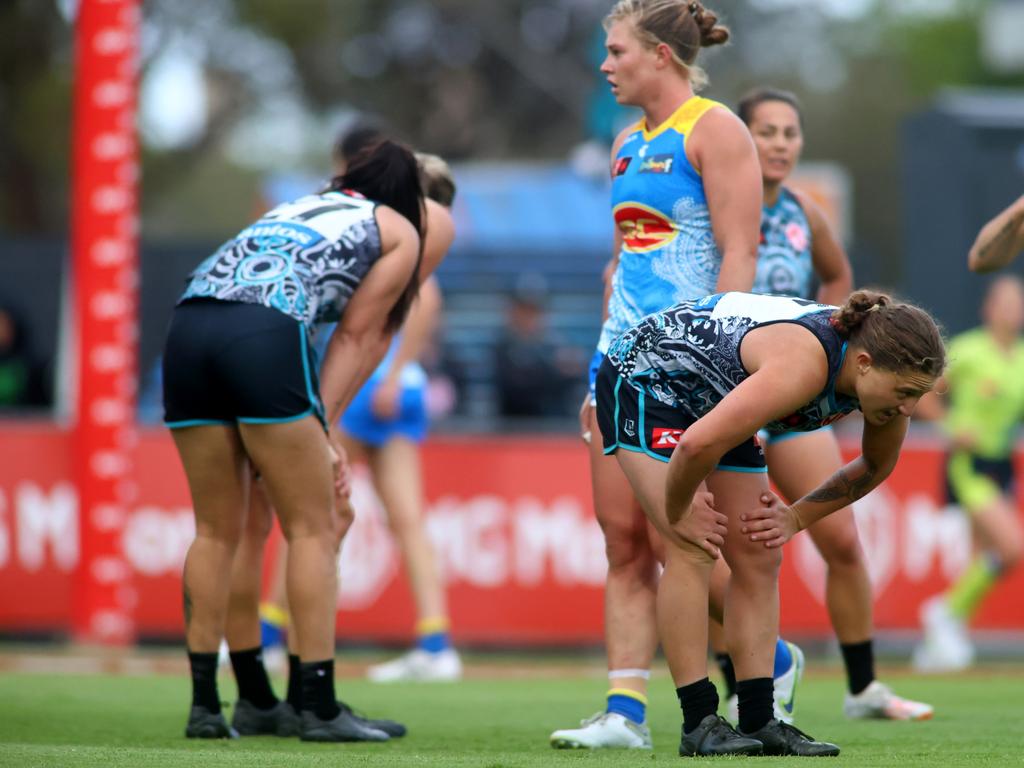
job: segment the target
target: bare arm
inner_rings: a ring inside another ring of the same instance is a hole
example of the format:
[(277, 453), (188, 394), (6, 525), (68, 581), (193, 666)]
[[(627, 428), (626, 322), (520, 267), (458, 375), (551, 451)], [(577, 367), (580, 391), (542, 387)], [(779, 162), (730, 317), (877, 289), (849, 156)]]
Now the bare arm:
[(755, 278), (762, 209), (762, 180), (760, 166), (750, 133), (737, 117), (725, 109), (713, 108), (701, 117), (692, 131), (686, 154), (695, 168), (701, 173), (715, 240), (722, 258), (721, 268), (716, 288), (717, 292), (751, 290)]
[(391, 335), (386, 329), (387, 316), (407, 284), (415, 268), (419, 247), (419, 238), (411, 224), (392, 209), (381, 206), (375, 211), (381, 234), (382, 254), (356, 289), (328, 343), (320, 374), (321, 392), (328, 424), (335, 424), (343, 411), (383, 357)]
[(687, 513), (700, 484), (714, 469), (725, 453), (752, 436), (768, 422), (792, 413), (812, 400), (824, 387), (827, 381), (827, 361), (820, 344), (809, 331), (793, 324), (777, 324), (750, 332), (743, 343), (743, 363), (752, 373), (710, 411), (685, 431), (670, 460), (666, 492), (666, 511), (669, 522), (674, 525)]
[(409, 314), (402, 326), (401, 339), (393, 359), (386, 373), (385, 379), (396, 380), (404, 366), (419, 359), (426, 345), (436, 330), (440, 318), (443, 302), (442, 296), (437, 280), (431, 276), (421, 285), (418, 297), (410, 309)]
[(804, 195), (797, 196), (807, 216), (811, 231), (812, 264), (820, 284), (817, 300), (825, 304), (842, 305), (852, 290), (853, 285), (852, 268), (845, 252), (820, 208), (814, 201)]
[(820, 486), (792, 505), (801, 529), (863, 497), (886, 479), (895, 467), (908, 428), (909, 417), (897, 416), (884, 425), (876, 426), (865, 421), (862, 442), (862, 454), (842, 468)]
[[(616, 222), (613, 221), (613, 251), (612, 256), (602, 272), (603, 286), (603, 297), (602, 322), (608, 318), (608, 309), (612, 288), (612, 278), (618, 266), (623, 243), (623, 235)], [(613, 143), (611, 150), (610, 169), (614, 181), (614, 168), (617, 155), (625, 139), (633, 131), (633, 126), (629, 126), (620, 132)]]
[(1024, 195), (987, 223), (980, 231), (968, 254), (968, 266), (971, 271), (982, 273), (993, 271), (1007, 265), (1020, 253), (1024, 250)]
[(440, 264), (454, 241), (455, 233), (454, 222), (449, 210), (432, 199), (425, 200), (426, 222), (426, 231), (423, 241), (423, 255), (419, 273), (421, 286)]

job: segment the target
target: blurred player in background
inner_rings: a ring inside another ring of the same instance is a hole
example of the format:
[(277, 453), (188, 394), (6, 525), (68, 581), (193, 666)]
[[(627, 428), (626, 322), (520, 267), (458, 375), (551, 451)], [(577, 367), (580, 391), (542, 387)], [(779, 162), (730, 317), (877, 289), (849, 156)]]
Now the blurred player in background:
[[(817, 300), (825, 304), (842, 305), (852, 288), (852, 272), (849, 261), (820, 208), (808, 197), (785, 186), (785, 182), (798, 163), (803, 146), (802, 117), (796, 97), (791, 93), (761, 88), (746, 95), (738, 105), (738, 116), (747, 124), (757, 148), (763, 177), (764, 198), (758, 266), (753, 292)], [(809, 534), (826, 563), (826, 604), (839, 641), (847, 675), (848, 692), (843, 703), (847, 717), (918, 720), (931, 718), (933, 707), (896, 696), (888, 687), (874, 678), (872, 587), (851, 504), (810, 527)], [(800, 499), (838, 471), (845, 464), (831, 426), (808, 432), (785, 432), (766, 436), (765, 451), (771, 482), (788, 501)], [(713, 646), (730, 694), (730, 713), (736, 721), (735, 679), (730, 658), (723, 651), (720, 626), (712, 623)], [(716, 564), (716, 587), (722, 590), (727, 564)]]
[[(442, 293), (434, 276), (421, 285), (420, 295), (384, 360), (344, 413), (340, 425), (343, 443), (352, 459), (366, 461), (375, 488), (400, 549), (416, 607), (416, 648), (394, 660), (369, 667), (367, 675), (374, 682), (426, 681), (455, 681), (462, 676), (461, 660), (451, 644), (444, 584), (425, 525), (420, 446), (427, 432), (426, 390), (427, 376), (418, 361), (441, 319)], [(453, 233), (449, 213), (457, 188), (447, 163), (438, 156), (421, 153), (417, 155), (428, 206), (428, 239), (434, 226)], [(349, 162), (354, 154), (336, 156), (336, 162)], [(347, 152), (358, 152), (349, 136)]]
[[(185, 735), (210, 739), (237, 735), (222, 716), (216, 678), (217, 647), (225, 632), (234, 556), (246, 524), (251, 468), (259, 472), (291, 548), (287, 578), (302, 692), (297, 729), (303, 739), (319, 741), (387, 740), (387, 732), (367, 726), (339, 707), (334, 692), (334, 634), (338, 547), (348, 525), (343, 451), (333, 448), (325, 428), (337, 419), (383, 355), (417, 294), (421, 269), (429, 273), (435, 265), (422, 260), (423, 201), (418, 165), (411, 152), (394, 142), (382, 142), (333, 180), (327, 191), (277, 206), (196, 267), (174, 313), (163, 357), (165, 415), (187, 476), (196, 518), (196, 537), (186, 557), (183, 580), (187, 644), (192, 672), (193, 702)], [(283, 709), (270, 688), (257, 645), (249, 648), (239, 683), (240, 694), (260, 713)], [(316, 323), (337, 321), (318, 380), (308, 337)]]
[(970, 520), (975, 556), (968, 567), (947, 591), (922, 605), (923, 642), (914, 650), (914, 667), (927, 672), (954, 671), (971, 666), (975, 652), (968, 633), (969, 622), (991, 589), (1020, 561), (1024, 545), (1024, 537), (1017, 507), (1013, 453), (1016, 430), (1024, 415), (1024, 287), (1018, 277), (1002, 276), (991, 285), (982, 307), (983, 327), (956, 336), (949, 345), (950, 364), (945, 376), (947, 406), (938, 405), (931, 415), (943, 415), (950, 443), (946, 480), (950, 499), (961, 507)]
[(987, 223), (980, 231), (968, 254), (968, 266), (972, 271), (984, 273), (998, 269), (1010, 263), (1024, 250), (1024, 195)]
[[(647, 686), (661, 621), (662, 638), (671, 636), (665, 624), (686, 619), (655, 612), (659, 570), (659, 545), (618, 462), (602, 453), (600, 428), (594, 416), (594, 378), (610, 342), (645, 316), (682, 300), (728, 290), (750, 291), (755, 275), (761, 203), (761, 181), (756, 152), (746, 127), (725, 106), (694, 94), (707, 80), (696, 62), (700, 49), (725, 43), (730, 34), (701, 3), (678, 0), (621, 0), (605, 19), (607, 55), (601, 67), (619, 104), (640, 107), (644, 117), (621, 132), (612, 146), (611, 164), (615, 254), (606, 274), (607, 315), (591, 368), (591, 390), (580, 411), (581, 433), (589, 441), (594, 509), (605, 538), (608, 567), (605, 596), (605, 635), (610, 685), (605, 710), (584, 721), (579, 728), (556, 730), (549, 738), (555, 748), (652, 748), (650, 732), (646, 724)], [(777, 656), (785, 697), (791, 697), (798, 673), (788, 645), (779, 642)], [(681, 687), (676, 693), (684, 707), (687, 694)]]
[[(942, 373), (945, 357), (942, 338), (933, 320), (923, 310), (870, 291), (857, 291), (839, 308), (798, 299), (731, 292), (680, 303), (648, 317), (613, 341), (598, 376), (598, 410), (605, 450), (617, 458), (650, 519), (666, 542), (666, 563), (657, 598), (663, 647), (676, 685), (681, 687), (684, 724), (680, 755), (756, 754), (835, 755), (839, 747), (817, 741), (773, 716), (772, 643), (778, 632), (778, 574), (782, 559), (781, 546), (795, 534), (854, 502), (880, 484), (895, 467), (914, 406)], [(788, 507), (768, 492), (764, 454), (755, 436), (759, 429), (775, 434), (818, 429), (857, 409), (864, 415), (862, 454)], [(738, 730), (717, 715), (718, 695), (707, 677), (707, 607), (713, 566), (723, 554), (732, 570), (724, 611), (731, 655), (740, 678)]]

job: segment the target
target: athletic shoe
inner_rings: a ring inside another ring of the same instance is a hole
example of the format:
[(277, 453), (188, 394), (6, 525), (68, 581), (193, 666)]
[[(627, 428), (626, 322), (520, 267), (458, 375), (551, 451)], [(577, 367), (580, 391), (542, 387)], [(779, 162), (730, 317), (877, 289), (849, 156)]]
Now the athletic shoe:
[(230, 649), (225, 639), (222, 639), (218, 647), (218, 669), (227, 669), (230, 665)]
[(835, 744), (815, 741), (811, 737), (794, 726), (776, 719), (772, 719), (760, 729), (752, 733), (742, 735), (758, 741), (763, 744), (763, 754), (777, 756), (781, 755), (804, 756), (837, 756), (840, 752), (840, 748)]
[(460, 680), (462, 673), (462, 665), (458, 653), (450, 648), (434, 654), (420, 649), (415, 649), (389, 662), (371, 666), (367, 671), (367, 676), (372, 682), (384, 683), (414, 681), (425, 682), (447, 682)]
[(726, 718), (731, 724), (736, 725), (738, 722), (738, 694), (733, 694), (726, 699)]
[(216, 739), (224, 738), (235, 739), (239, 737), (238, 731), (229, 726), (222, 713), (212, 713), (204, 706), (192, 705), (185, 731), (186, 737), (191, 738)]
[(973, 664), (975, 652), (964, 622), (951, 614), (943, 595), (927, 600), (921, 607), (921, 621), (924, 632), (924, 639), (915, 649), (912, 656), (912, 664), (917, 671), (928, 673), (959, 671), (968, 668)]
[(683, 731), (679, 748), (679, 756), (756, 755), (761, 755), (763, 751), (762, 742), (756, 738), (747, 737), (739, 733), (721, 715), (713, 714), (705, 717), (695, 729), (688, 734)]
[[(789, 668), (781, 675), (774, 679), (774, 715), (776, 719), (788, 724), (793, 724), (797, 689), (802, 678), (804, 667), (804, 655), (801, 649), (793, 643), (785, 641), (791, 653), (792, 662)], [(738, 722), (738, 713), (736, 721)]]
[(329, 742), (356, 742), (367, 741), (378, 742), (390, 740), (388, 734), (381, 730), (369, 727), (354, 716), (350, 709), (342, 709), (336, 717), (331, 720), (323, 720), (317, 717), (313, 711), (303, 710), (301, 714), (300, 737), (302, 741)]
[(921, 721), (931, 719), (935, 709), (930, 705), (896, 696), (889, 687), (875, 680), (858, 694), (854, 695), (848, 693), (845, 697), (843, 710), (846, 717), (854, 719), (880, 719)]
[(265, 735), (294, 736), (298, 734), (298, 718), (290, 704), (286, 701), (280, 700), (271, 709), (259, 709), (246, 699), (238, 699), (235, 705), (231, 723), (233, 728), (242, 736)]
[[(236, 705), (235, 714), (232, 723), (241, 735), (273, 734), (282, 737), (299, 736), (301, 729), (301, 718), (292, 705), (286, 701), (282, 701), (271, 710), (258, 710), (245, 700), (239, 700)], [(348, 713), (357, 722), (368, 728), (382, 731), (392, 738), (404, 737), (408, 731), (405, 725), (391, 720), (367, 718), (355, 712), (349, 705), (339, 700), (338, 705), (341, 710)], [(254, 717), (251, 712), (256, 713)]]
[(652, 741), (649, 728), (643, 724), (638, 724), (618, 713), (600, 712), (581, 722), (581, 728), (557, 730), (550, 735), (551, 746), (556, 749), (652, 749)]
[(358, 722), (369, 728), (382, 731), (392, 738), (397, 738), (404, 737), (407, 733), (407, 729), (405, 725), (392, 720), (368, 718), (356, 712), (348, 705), (344, 702), (339, 700), (338, 705), (342, 710), (347, 712)]
[(287, 674), (289, 669), (288, 652), (287, 648), (282, 645), (263, 646), (262, 657), (264, 666), (268, 673), (275, 673), (283, 676)]
[[(804, 669), (804, 655), (802, 651), (796, 644), (785, 641), (789, 648), (792, 659), (790, 667), (781, 675), (773, 680), (773, 713), (775, 718), (792, 725), (794, 719), (796, 690), (801, 680)], [(738, 707), (738, 696), (734, 694), (726, 698), (726, 719), (733, 724), (737, 724), (739, 720)]]

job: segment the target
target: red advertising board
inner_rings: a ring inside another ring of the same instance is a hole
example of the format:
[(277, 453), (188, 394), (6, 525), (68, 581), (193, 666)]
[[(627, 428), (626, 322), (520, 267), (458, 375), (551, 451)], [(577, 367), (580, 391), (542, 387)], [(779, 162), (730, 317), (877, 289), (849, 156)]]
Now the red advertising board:
[[(454, 635), (459, 642), (502, 645), (600, 643), (602, 638), (602, 590), (606, 566), (602, 536), (592, 516), (586, 455), (577, 441), (569, 438), (499, 437), (430, 440), (424, 449), (428, 527), (447, 580)], [(0, 632), (69, 630), (73, 581), (79, 563), (78, 504), (70, 464), (67, 434), (51, 426), (0, 426)], [(966, 564), (970, 551), (965, 520), (941, 499), (942, 454), (936, 445), (910, 444), (892, 478), (857, 505), (858, 522), (876, 589), (876, 623), (880, 629), (914, 629), (920, 602), (943, 588)], [(141, 636), (180, 636), (180, 571), (194, 529), (188, 495), (178, 458), (166, 432), (144, 432), (134, 459), (140, 492), (118, 536), (139, 596), (133, 620)], [(365, 475), (359, 474), (354, 495), (358, 518), (345, 543), (340, 563), (338, 634), (348, 639), (397, 641), (409, 637), (414, 615), (396, 549)], [(782, 581), (783, 629), (802, 635), (831, 633), (823, 601), (823, 565), (806, 536), (799, 536), (786, 547)], [(1024, 629), (1024, 604), (1012, 597), (1024, 588), (1024, 571), (1018, 571), (996, 589), (977, 618), (977, 626), (995, 629)]]

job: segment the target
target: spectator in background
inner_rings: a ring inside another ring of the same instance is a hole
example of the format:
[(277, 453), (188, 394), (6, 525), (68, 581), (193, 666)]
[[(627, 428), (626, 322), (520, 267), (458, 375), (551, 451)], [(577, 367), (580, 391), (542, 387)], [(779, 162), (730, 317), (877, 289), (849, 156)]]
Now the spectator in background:
[(535, 274), (523, 277), (509, 298), (506, 313), (506, 325), (495, 346), (495, 370), (499, 401), (499, 414), (504, 417), (541, 417), (564, 416), (571, 412), (566, 392), (575, 384), (582, 368), (577, 355), (548, 329), (546, 313), (547, 290), (543, 277)]
[(24, 325), (16, 311), (9, 306), (0, 305), (0, 410), (10, 410), (46, 404), (40, 367), (32, 358)]
[(971, 248), (968, 257), (968, 266), (971, 271), (982, 273), (996, 270), (1009, 264), (1024, 250), (1024, 194), (1012, 204), (984, 225)]

